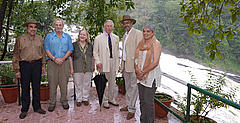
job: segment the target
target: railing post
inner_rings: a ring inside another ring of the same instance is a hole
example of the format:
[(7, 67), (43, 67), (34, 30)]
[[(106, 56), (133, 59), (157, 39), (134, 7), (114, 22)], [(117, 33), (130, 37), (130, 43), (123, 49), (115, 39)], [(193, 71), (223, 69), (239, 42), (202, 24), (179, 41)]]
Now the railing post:
[(190, 88), (188, 83), (187, 85), (188, 89), (187, 98), (187, 107), (186, 118), (186, 122), (189, 123), (190, 121), (190, 109), (191, 95), (191, 86)]

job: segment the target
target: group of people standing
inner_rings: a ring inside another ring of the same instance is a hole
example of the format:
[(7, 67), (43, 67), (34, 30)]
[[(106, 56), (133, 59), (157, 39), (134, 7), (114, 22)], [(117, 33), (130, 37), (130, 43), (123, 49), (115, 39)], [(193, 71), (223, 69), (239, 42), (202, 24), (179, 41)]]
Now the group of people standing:
[(27, 115), (30, 103), (30, 82), (32, 82), (32, 103), (34, 112), (42, 114), (47, 113), (41, 108), (40, 101), (40, 84), (41, 74), (46, 72), (46, 63), (47, 65), (47, 74), (50, 91), (50, 97), (48, 109), (49, 113), (55, 110), (56, 103), (57, 88), (59, 85), (61, 94), (60, 101), (64, 109), (69, 109), (69, 106), (67, 98), (67, 85), (69, 77), (69, 73), (73, 75), (74, 83), (76, 91), (76, 104), (78, 107), (83, 104), (88, 107), (89, 103), (90, 89), (92, 74), (95, 69), (95, 64), (97, 69), (104, 73), (108, 81), (108, 85), (105, 89), (103, 100), (103, 107), (109, 109), (110, 105), (119, 106), (118, 102), (115, 100), (114, 93), (116, 73), (120, 71), (122, 73), (125, 80), (126, 96), (126, 106), (120, 109), (120, 111), (128, 111), (127, 120), (131, 119), (134, 117), (136, 109), (136, 101), (139, 96), (141, 113), (140, 120), (143, 123), (154, 123), (154, 106), (153, 99), (156, 89), (160, 84), (160, 66), (159, 61), (161, 53), (161, 45), (154, 35), (154, 26), (146, 24), (143, 28), (143, 32), (142, 32), (132, 27), (137, 22), (128, 15), (124, 15), (122, 20), (118, 23), (122, 24), (126, 32), (123, 37), (122, 42), (123, 51), (120, 65), (119, 54), (119, 37), (112, 32), (114, 28), (114, 22), (111, 20), (106, 20), (104, 24), (104, 32), (98, 35), (95, 39), (92, 45), (88, 31), (84, 29), (79, 31), (77, 42), (72, 43), (71, 36), (63, 31), (64, 24), (62, 19), (56, 19), (54, 23), (55, 31), (47, 35), (44, 41), (41, 37), (36, 34), (37, 28), (42, 25), (34, 20), (30, 20), (23, 24), (27, 31), (27, 33), (18, 37), (14, 48), (13, 63), (13, 67), (16, 77), (21, 79), (22, 97), (21, 99), (22, 103), (20, 118), (24, 119)]

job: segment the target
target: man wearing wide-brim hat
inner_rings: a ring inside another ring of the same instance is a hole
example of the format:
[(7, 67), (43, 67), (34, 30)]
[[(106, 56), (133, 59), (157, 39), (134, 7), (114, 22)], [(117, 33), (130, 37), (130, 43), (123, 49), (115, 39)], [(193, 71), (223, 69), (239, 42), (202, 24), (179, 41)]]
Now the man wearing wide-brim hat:
[(129, 120), (134, 117), (136, 109), (136, 101), (138, 97), (138, 91), (137, 80), (134, 67), (134, 59), (135, 51), (140, 40), (142, 40), (142, 32), (132, 27), (136, 22), (136, 20), (131, 18), (129, 15), (124, 15), (122, 20), (118, 23), (122, 24), (126, 32), (123, 37), (122, 42), (123, 52), (122, 50), (121, 66), (121, 70), (123, 73), (125, 81), (126, 95), (126, 106), (120, 109), (120, 111), (128, 111), (128, 114), (126, 119)]
[(14, 71), (17, 78), (21, 80), (21, 87), (22, 91), (21, 100), (22, 104), (21, 113), (19, 117), (20, 119), (24, 119), (27, 115), (28, 109), (29, 111), (30, 101), (30, 82), (32, 82), (32, 104), (34, 112), (36, 112), (40, 114), (45, 114), (46, 112), (41, 108), (40, 99), (40, 83), (42, 71), (45, 72), (45, 67), (46, 61), (43, 41), (42, 37), (36, 34), (37, 30), (37, 28), (41, 26), (41, 24), (35, 20), (31, 19), (22, 25), (26, 28), (27, 32), (27, 33), (23, 34), (16, 39), (16, 41), (14, 49), (13, 58), (12, 62)]

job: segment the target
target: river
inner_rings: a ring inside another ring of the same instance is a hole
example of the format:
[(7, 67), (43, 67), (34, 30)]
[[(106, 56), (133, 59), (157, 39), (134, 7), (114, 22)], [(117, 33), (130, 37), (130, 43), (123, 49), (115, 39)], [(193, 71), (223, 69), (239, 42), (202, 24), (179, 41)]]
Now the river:
[[(224, 74), (224, 72), (206, 67), (190, 60), (182, 58), (178, 58), (172, 55), (168, 54), (162, 53), (160, 60), (160, 61), (162, 72), (169, 74), (182, 80), (189, 83), (191, 78), (189, 71), (194, 75), (199, 84), (203, 83), (207, 80), (209, 71), (211, 69), (213, 74), (216, 75), (220, 75)], [(236, 109), (232, 107), (227, 108), (229, 109), (223, 108), (221, 108), (213, 111), (208, 114), (207, 116), (215, 120), (219, 123), (240, 123), (240, 110)], [(172, 95), (176, 100), (178, 95), (183, 96), (181, 97), (186, 96), (187, 92), (187, 87), (172, 80), (166, 77), (162, 76), (161, 87), (156, 90), (158, 91), (167, 93), (171, 95)], [(228, 90), (231, 87), (240, 87), (240, 81), (238, 81), (240, 77), (236, 75), (230, 73), (226, 73), (227, 78), (225, 76), (226, 81), (224, 85), (224, 90)], [(236, 93), (237, 97), (236, 98), (239, 102), (240, 98), (240, 90), (238, 89)], [(177, 106), (173, 104), (174, 108), (175, 107)]]

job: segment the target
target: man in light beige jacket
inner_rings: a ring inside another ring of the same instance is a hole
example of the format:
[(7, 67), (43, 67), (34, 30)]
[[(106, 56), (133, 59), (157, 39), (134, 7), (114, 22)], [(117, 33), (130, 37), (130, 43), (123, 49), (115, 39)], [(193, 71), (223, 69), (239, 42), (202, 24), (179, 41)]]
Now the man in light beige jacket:
[(121, 108), (120, 111), (128, 111), (127, 120), (133, 118), (136, 110), (135, 106), (137, 98), (138, 98), (138, 91), (137, 80), (134, 68), (134, 59), (135, 51), (138, 45), (138, 44), (142, 38), (142, 32), (138, 30), (133, 28), (132, 25), (136, 23), (136, 20), (131, 18), (129, 15), (124, 15), (122, 20), (119, 22), (124, 25), (122, 26), (125, 28), (126, 32), (123, 37), (122, 42), (123, 51), (121, 65), (121, 71), (123, 72), (124, 80), (125, 78), (126, 97), (126, 107)]
[(114, 89), (116, 85), (115, 83), (116, 73), (118, 71), (119, 65), (119, 37), (116, 35), (112, 33), (113, 27), (114, 29), (114, 24), (112, 20), (108, 20), (104, 23), (104, 27), (105, 31), (101, 34), (96, 37), (94, 41), (94, 45), (93, 52), (94, 57), (97, 68), (102, 70), (103, 74), (104, 72), (108, 81), (108, 85), (105, 89), (104, 95), (103, 98), (103, 107), (108, 109), (109, 107), (110, 109), (109, 103), (115, 106), (116, 106), (120, 105), (115, 101), (114, 94)]

